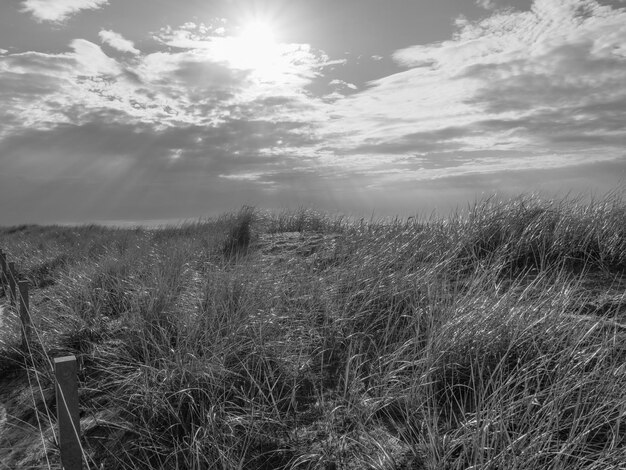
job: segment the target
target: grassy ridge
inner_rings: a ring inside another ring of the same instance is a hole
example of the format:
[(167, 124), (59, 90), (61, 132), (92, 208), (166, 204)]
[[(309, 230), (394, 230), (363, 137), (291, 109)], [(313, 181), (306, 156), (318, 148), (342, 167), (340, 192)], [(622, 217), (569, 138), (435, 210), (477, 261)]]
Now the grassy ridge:
[[(270, 215), (250, 208), (216, 219), (156, 230), (20, 226), (0, 231), (0, 242), (33, 285), (32, 310), (49, 354), (81, 354), (81, 407), (85, 449), (94, 468), (249, 468), (392, 469), (619, 468), (626, 460), (626, 205), (617, 193), (588, 205), (576, 200), (545, 201), (528, 195), (506, 202), (485, 201), (450, 219), (369, 221), (333, 218), (310, 211)], [(10, 392), (28, 384), (20, 356), (10, 350), (18, 339), (5, 333), (8, 345), (2, 352), (0, 394), (8, 404)], [(30, 444), (14, 444), (7, 426), (0, 430), (0, 459), (15, 467), (18, 462), (43, 465), (42, 449)], [(52, 402), (52, 384), (43, 360), (34, 363), (46, 388), (44, 398), (35, 398), (38, 409)], [(36, 424), (36, 414), (7, 405), (7, 411), (28, 424)]]

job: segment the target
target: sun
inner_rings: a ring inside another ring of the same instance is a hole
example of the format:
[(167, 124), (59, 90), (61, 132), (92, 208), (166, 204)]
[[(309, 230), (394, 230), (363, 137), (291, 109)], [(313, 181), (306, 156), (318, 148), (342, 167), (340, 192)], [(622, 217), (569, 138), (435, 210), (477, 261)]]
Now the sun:
[(241, 24), (235, 35), (225, 38), (221, 45), (221, 54), (230, 65), (236, 68), (251, 71), (260, 76), (271, 74), (281, 57), (280, 45), (277, 41), (274, 27), (271, 22), (258, 19), (254, 19)]

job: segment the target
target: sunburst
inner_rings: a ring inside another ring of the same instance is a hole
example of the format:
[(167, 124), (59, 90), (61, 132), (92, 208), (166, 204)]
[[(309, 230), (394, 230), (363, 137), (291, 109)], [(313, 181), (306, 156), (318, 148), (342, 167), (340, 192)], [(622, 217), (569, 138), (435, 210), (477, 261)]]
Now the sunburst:
[(223, 38), (220, 42), (215, 44), (218, 49), (218, 55), (233, 67), (250, 71), (260, 78), (267, 79), (280, 72), (278, 65), (281, 59), (281, 47), (276, 38), (275, 26), (270, 22), (259, 18), (243, 23), (235, 35)]

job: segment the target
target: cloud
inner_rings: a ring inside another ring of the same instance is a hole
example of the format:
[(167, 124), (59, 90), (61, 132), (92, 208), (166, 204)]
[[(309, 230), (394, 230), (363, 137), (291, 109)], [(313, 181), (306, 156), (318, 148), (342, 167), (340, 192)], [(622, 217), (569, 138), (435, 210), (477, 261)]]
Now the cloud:
[(329, 85), (340, 89), (345, 88), (347, 88), (351, 90), (357, 90), (358, 88), (357, 86), (351, 83), (342, 80), (336, 79), (329, 81)]
[(486, 10), (510, 9), (525, 10), (530, 10), (534, 0), (475, 0), (476, 5)]
[(99, 9), (108, 4), (108, 0), (24, 0), (22, 4), (23, 6), (23, 11), (31, 13), (37, 21), (41, 22), (45, 21), (54, 22), (60, 22), (77, 13), (82, 10), (89, 9)]
[(220, 201), (222, 205), (287, 200), (297, 203), (321, 202), (327, 207), (342, 200), (348, 209), (359, 204), (399, 204), (407, 194), (425, 195), (415, 187), (441, 188), (454, 182), (465, 186), (476, 180), (486, 187), (490, 178), (509, 184), (516, 175), (530, 170), (552, 174), (583, 174), (592, 164), (604, 167), (624, 159), (626, 98), (626, 10), (589, 0), (537, 0), (529, 10), (498, 9), (479, 21), (458, 20), (456, 33), (446, 41), (412, 46), (396, 52), (392, 58), (406, 70), (357, 86), (329, 72), (334, 61), (307, 44), (277, 44), (262, 62), (229, 32), (227, 24), (186, 23), (178, 28), (165, 28), (155, 34), (157, 49), (145, 54), (114, 32), (102, 29), (99, 39), (124, 55), (84, 39), (73, 39), (65, 51), (56, 53), (26, 52), (0, 54), (0, 142), (1, 190), (25, 188), (59, 188), (50, 201), (66, 202), (80, 194), (86, 205), (81, 215), (98, 208), (101, 219), (109, 208), (135, 207), (127, 216), (152, 217), (144, 211), (156, 204), (183, 212), (200, 210), (198, 201)]
[(476, 0), (476, 4), (481, 7), (488, 10), (492, 10), (496, 8), (498, 3), (494, 0)]
[(99, 32), (99, 36), (102, 42), (117, 50), (121, 52), (125, 52), (133, 54), (139, 54), (140, 52), (138, 49), (134, 47), (134, 43), (131, 41), (126, 39), (120, 34), (110, 30), (102, 30)]
[[(57, 182), (65, 188), (90, 182), (103, 192), (136, 194), (150, 180), (151, 189), (161, 184), (178, 193), (188, 186), (191, 193), (208, 185), (225, 191), (245, 182), (256, 187), (250, 194), (276, 189), (315, 168), (315, 160), (299, 153), (299, 148), (312, 149), (318, 142), (315, 128), (325, 116), (320, 110), (324, 103), (304, 90), (326, 58), (313, 52), (305, 45), (281, 45), (276, 69), (267, 72), (237, 66), (225, 60), (212, 41), (223, 36), (202, 36), (202, 44), (143, 54), (109, 56), (100, 46), (84, 39), (71, 40), (67, 51), (55, 54), (31, 52), (0, 56), (0, 142), (0, 163), (4, 174), (40, 186)], [(183, 29), (209, 34), (203, 25), (185, 24)]]
[(561, 167), (601, 156), (607, 160), (623, 158), (626, 139), (623, 117), (626, 112), (626, 10), (589, 0), (536, 0), (528, 11), (508, 9), (498, 10), (483, 20), (457, 22), (458, 29), (452, 38), (442, 42), (413, 46), (395, 52), (394, 59), (408, 70), (370, 82), (365, 89), (335, 102), (324, 130), (326, 137), (324, 151), (338, 156), (335, 164), (349, 171), (359, 170), (398, 179), (397, 169), (407, 162), (416, 162), (419, 175), (435, 175), (419, 169), (422, 161), (450, 161), (448, 155), (456, 156), (449, 169), (442, 168), (441, 173), (493, 171), (493, 162), (475, 157), (497, 151), (499, 171), (520, 171), (520, 161), (532, 162), (534, 167), (557, 164)]
[[(227, 61), (230, 46), (224, 42), (233, 38), (212, 35), (212, 27), (187, 23), (179, 31), (168, 27), (170, 37), (177, 37), (180, 31), (194, 31), (197, 41), (193, 44), (168, 51), (110, 57), (98, 45), (84, 39), (75, 39), (70, 44), (70, 51), (56, 54), (29, 53), (0, 56), (0, 84), (5, 84), (3, 89), (21, 96), (19, 100), (6, 98), (2, 112), (3, 125), (22, 121), (37, 126), (71, 122), (79, 125), (96, 112), (115, 112), (126, 122), (153, 123), (158, 126), (169, 126), (197, 124), (211, 125), (226, 119), (271, 119), (277, 121), (290, 120), (294, 112), (302, 122), (312, 122), (325, 117), (315, 108), (322, 102), (308, 95), (304, 87), (318, 74), (327, 58), (314, 52), (306, 45), (278, 45), (274, 61), (267, 66), (255, 64), (253, 56), (249, 67)], [(134, 46), (120, 42), (117, 33), (102, 30), (100, 34), (102, 40), (117, 48), (132, 51)]]
[(77, 71), (81, 74), (89, 76), (96, 76), (100, 75), (115, 76), (119, 75), (121, 71), (119, 64), (113, 59), (106, 55), (99, 46), (89, 41), (82, 39), (75, 39), (70, 43), (70, 47), (74, 50), (74, 57), (79, 67)]
[(224, 35), (221, 31), (221, 27), (209, 26), (203, 24), (187, 23), (181, 27), (174, 29), (170, 27), (163, 28), (153, 38), (166, 46), (178, 50), (192, 52), (203, 60), (222, 64), (231, 69), (248, 73), (255, 86), (248, 89), (253, 94), (261, 93), (265, 94), (298, 93), (320, 74), (320, 70), (333, 64), (325, 54), (314, 50), (307, 44), (289, 44), (285, 43), (265, 44), (260, 47), (248, 39), (230, 35)]

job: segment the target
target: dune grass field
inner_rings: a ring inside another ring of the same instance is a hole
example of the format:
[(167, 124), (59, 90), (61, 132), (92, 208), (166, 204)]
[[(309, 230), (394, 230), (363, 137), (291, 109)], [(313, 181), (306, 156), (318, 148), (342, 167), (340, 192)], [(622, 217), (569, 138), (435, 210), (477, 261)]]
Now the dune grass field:
[(0, 245), (31, 285), (30, 309), (37, 335), (29, 355), (20, 351), (19, 326), (15, 314), (5, 307), (0, 334), (0, 469), (61, 468), (55, 439), (54, 381), (46, 357), (78, 356), (80, 420), (87, 469), (626, 469), (626, 204), (620, 191), (590, 202), (570, 197), (552, 200), (528, 194), (507, 201), (485, 200), (448, 217), (371, 220), (326, 215), (310, 210), (276, 213), (245, 207), (238, 212), (174, 227), (129, 229), (24, 225), (0, 229)]

